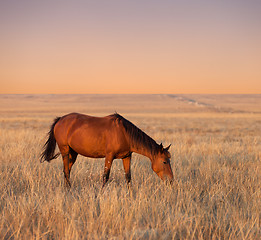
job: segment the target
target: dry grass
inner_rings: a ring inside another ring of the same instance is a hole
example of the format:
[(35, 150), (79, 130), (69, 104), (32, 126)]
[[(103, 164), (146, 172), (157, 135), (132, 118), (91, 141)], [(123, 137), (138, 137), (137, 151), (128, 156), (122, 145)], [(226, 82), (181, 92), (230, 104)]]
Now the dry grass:
[[(261, 183), (260, 179), (261, 155), (261, 115), (246, 113), (242, 114), (218, 113), (208, 111), (185, 113), (167, 113), (165, 110), (159, 114), (150, 110), (147, 114), (126, 110), (125, 116), (159, 142), (166, 144), (172, 143), (171, 151), (172, 157), (171, 163), (175, 177), (174, 186), (165, 186), (151, 169), (149, 159), (135, 154), (132, 163), (132, 189), (127, 191), (121, 160), (114, 160), (110, 181), (104, 192), (101, 192), (101, 178), (104, 161), (79, 157), (71, 172), (72, 187), (69, 192), (65, 190), (63, 183), (62, 162), (60, 158), (48, 163), (39, 164), (39, 155), (52, 119), (66, 110), (70, 111), (76, 105), (66, 103), (60, 112), (54, 107), (49, 111), (45, 105), (40, 106), (41, 111), (36, 112), (37, 101), (23, 110), (6, 106), (2, 109), (4, 113), (0, 119), (0, 224), (0, 239), (261, 239)], [(112, 111), (107, 107), (102, 107), (107, 111)], [(99, 108), (98, 115), (103, 115)], [(104, 99), (99, 102), (104, 104)]]

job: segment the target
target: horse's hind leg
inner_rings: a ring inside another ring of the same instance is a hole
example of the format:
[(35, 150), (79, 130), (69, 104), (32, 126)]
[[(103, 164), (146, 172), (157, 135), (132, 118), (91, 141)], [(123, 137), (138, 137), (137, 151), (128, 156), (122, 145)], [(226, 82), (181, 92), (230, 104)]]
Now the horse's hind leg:
[(70, 178), (69, 163), (69, 153), (65, 153), (67, 154), (62, 154), (64, 168), (63, 172), (64, 172), (65, 185), (68, 187), (72, 186), (71, 185), (70, 182)]
[(78, 153), (76, 152), (71, 148), (69, 148), (69, 177), (70, 175), (71, 169), (76, 160)]
[(109, 178), (111, 166), (114, 159), (114, 156), (109, 154), (107, 156), (106, 154), (105, 160), (105, 164), (103, 178), (103, 186), (101, 187), (104, 187), (107, 182)]
[(59, 146), (61, 154), (62, 154), (64, 168), (64, 172), (65, 184), (68, 188), (69, 187), (71, 186), (70, 179), (70, 173), (72, 166), (76, 160), (76, 158), (78, 154), (72, 149), (68, 146)]

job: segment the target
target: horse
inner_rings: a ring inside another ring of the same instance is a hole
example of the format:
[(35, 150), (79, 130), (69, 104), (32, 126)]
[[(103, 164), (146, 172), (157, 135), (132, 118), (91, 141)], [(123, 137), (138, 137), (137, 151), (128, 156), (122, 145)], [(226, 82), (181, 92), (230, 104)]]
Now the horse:
[[(103, 117), (97, 117), (76, 113), (72, 113), (56, 118), (53, 122), (48, 133), (48, 138), (44, 145), (43, 150), (40, 156), (41, 162), (47, 161), (48, 162), (56, 158), (61, 154), (63, 160), (65, 184), (69, 187), (71, 186), (70, 179), (70, 174), (72, 167), (76, 160), (78, 154), (91, 158), (105, 158), (105, 163), (103, 177), (103, 188), (108, 181), (113, 159), (122, 159), (125, 172), (125, 178), (129, 187), (131, 180), (131, 157), (133, 152), (146, 156), (150, 159), (153, 171), (164, 181), (172, 182), (173, 175), (170, 163), (171, 156), (169, 152), (170, 145), (164, 149), (162, 143), (157, 145), (156, 141), (132, 123), (117, 113)], [(60, 153), (54, 155), (57, 142)]]

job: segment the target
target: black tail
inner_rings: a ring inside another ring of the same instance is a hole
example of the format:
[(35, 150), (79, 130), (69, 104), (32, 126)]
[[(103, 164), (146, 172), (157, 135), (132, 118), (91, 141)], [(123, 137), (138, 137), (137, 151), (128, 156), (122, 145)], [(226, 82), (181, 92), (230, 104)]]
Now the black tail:
[(48, 161), (49, 162), (53, 159), (57, 158), (60, 154), (59, 153), (55, 155), (54, 154), (56, 146), (56, 140), (54, 136), (54, 128), (56, 124), (60, 119), (62, 117), (57, 117), (54, 121), (52, 125), (51, 126), (49, 133), (48, 131), (48, 136), (49, 136), (43, 148), (44, 149), (40, 156), (41, 158), (40, 162)]

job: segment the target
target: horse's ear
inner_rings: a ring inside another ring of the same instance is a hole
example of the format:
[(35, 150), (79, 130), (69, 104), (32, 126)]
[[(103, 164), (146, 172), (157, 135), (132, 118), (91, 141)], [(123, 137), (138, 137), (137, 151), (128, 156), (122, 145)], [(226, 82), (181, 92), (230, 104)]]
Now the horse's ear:
[(168, 151), (171, 145), (171, 143), (169, 146), (164, 149), (164, 150)]
[(164, 149), (162, 143), (160, 145), (160, 150), (162, 153)]

